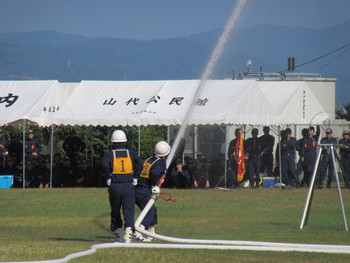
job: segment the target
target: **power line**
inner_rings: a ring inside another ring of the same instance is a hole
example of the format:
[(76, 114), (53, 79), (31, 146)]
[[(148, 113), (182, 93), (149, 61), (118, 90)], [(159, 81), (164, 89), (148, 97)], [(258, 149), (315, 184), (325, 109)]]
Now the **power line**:
[(344, 51), (339, 54), (339, 55), (335, 57), (327, 63), (315, 71), (318, 72), (319, 72), (324, 68), (333, 62), (340, 57), (345, 53), (349, 51), (350, 50), (344, 50)]
[[(321, 56), (311, 60), (303, 63), (299, 65), (295, 66), (295, 68), (301, 67), (308, 64), (312, 63), (323, 58), (335, 53), (349, 46), (350, 46), (350, 43), (347, 43), (347, 44), (332, 51)], [(280, 71), (280, 73), (289, 70), (287, 69)]]

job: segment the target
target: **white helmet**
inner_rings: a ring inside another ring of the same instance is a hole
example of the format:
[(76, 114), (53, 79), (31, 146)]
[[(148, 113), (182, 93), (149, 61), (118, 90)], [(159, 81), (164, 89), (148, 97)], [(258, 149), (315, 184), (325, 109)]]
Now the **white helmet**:
[(156, 156), (160, 157), (164, 157), (168, 155), (170, 152), (171, 148), (169, 144), (167, 142), (163, 141), (159, 141), (155, 146), (155, 150), (154, 151)]
[(124, 131), (120, 130), (115, 130), (112, 135), (111, 138), (111, 142), (127, 142), (126, 133), (125, 135)]

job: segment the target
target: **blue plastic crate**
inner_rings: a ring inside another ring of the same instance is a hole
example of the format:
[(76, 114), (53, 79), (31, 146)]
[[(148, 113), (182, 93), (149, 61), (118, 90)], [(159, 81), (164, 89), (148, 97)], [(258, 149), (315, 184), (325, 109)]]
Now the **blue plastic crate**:
[(12, 175), (0, 175), (0, 188), (12, 188), (13, 186), (14, 176)]

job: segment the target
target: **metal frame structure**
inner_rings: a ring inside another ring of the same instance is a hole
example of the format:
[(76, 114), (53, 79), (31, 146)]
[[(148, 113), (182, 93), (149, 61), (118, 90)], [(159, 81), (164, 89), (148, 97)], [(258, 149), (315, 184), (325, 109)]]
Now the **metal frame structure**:
[[(334, 169), (337, 185), (340, 202), (345, 230), (348, 231), (348, 227), (344, 208), (340, 185), (335, 159), (337, 159), (338, 163), (341, 164), (340, 161), (339, 157), (336, 151), (336, 148), (340, 148), (345, 147), (344, 145), (334, 144), (319, 144), (318, 147), (318, 152), (314, 170), (312, 176), (310, 185), (305, 205), (302, 218), (300, 225), (300, 231), (307, 224), (312, 202), (314, 190), (317, 171), (319, 164), (322, 152), (321, 146), (322, 147), (330, 147), (331, 153), (332, 153), (332, 157)], [(339, 165), (342, 171), (344, 175), (346, 173), (345, 172), (342, 166), (343, 165)]]

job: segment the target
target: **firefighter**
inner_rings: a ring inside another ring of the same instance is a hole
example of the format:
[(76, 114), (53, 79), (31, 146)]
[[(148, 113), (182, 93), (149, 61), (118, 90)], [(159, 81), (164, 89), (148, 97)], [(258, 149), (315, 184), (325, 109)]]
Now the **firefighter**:
[[(139, 156), (133, 151), (127, 148), (127, 141), (126, 134), (121, 130), (115, 130), (111, 137), (111, 141), (113, 144), (113, 150), (105, 154), (103, 158), (102, 164), (108, 179), (107, 181), (111, 211), (111, 222), (110, 229), (115, 235), (115, 242), (124, 242), (128, 243), (131, 242), (132, 236), (134, 229), (135, 197), (135, 192), (133, 183), (134, 179), (134, 174), (137, 175), (141, 169), (142, 162)], [(121, 217), (121, 208), (123, 209), (124, 221), (124, 235), (122, 229), (123, 225), (123, 221)]]
[(34, 132), (31, 130), (29, 130), (27, 135), (27, 139), (25, 141), (25, 151), (26, 157), (30, 160), (33, 158), (37, 157), (41, 152), (42, 150), (42, 148), (39, 142), (35, 137), (34, 139)]
[[(142, 211), (146, 206), (152, 195), (159, 196), (160, 190), (158, 186), (160, 180), (162, 176), (166, 174), (166, 158), (170, 152), (171, 148), (167, 142), (163, 141), (159, 141), (155, 146), (154, 155), (145, 160), (143, 165), (143, 169), (138, 180), (135, 190), (136, 196), (136, 204)], [(157, 214), (156, 207), (153, 205), (141, 223), (140, 228), (147, 230), (152, 233), (156, 232), (155, 231), (153, 226), (157, 224)], [(149, 237), (150, 238), (145, 239), (140, 232), (135, 232), (135, 236), (137, 240), (144, 241), (150, 241), (153, 239)]]

